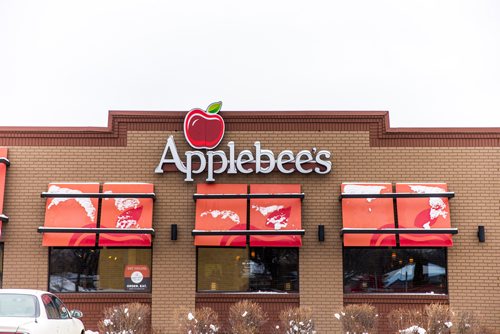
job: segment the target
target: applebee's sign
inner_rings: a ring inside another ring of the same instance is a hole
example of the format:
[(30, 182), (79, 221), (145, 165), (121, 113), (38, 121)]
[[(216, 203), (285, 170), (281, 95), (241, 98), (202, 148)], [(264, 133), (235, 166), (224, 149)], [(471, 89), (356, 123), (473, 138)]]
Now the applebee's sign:
[[(193, 109), (185, 116), (183, 129), (185, 137), (190, 146), (198, 150), (184, 152), (185, 162), (181, 161), (173, 136), (169, 136), (159, 163), (154, 173), (164, 173), (164, 165), (174, 164), (179, 171), (186, 174), (185, 181), (193, 181), (193, 174), (207, 173), (206, 182), (215, 182), (214, 175), (224, 173), (231, 174), (270, 173), (276, 169), (283, 174), (289, 174), (295, 172), (306, 174), (310, 173), (325, 174), (331, 172), (332, 164), (330, 160), (331, 152), (324, 150), (303, 150), (295, 154), (290, 150), (284, 150), (276, 156), (271, 150), (263, 149), (259, 140), (254, 143), (254, 151), (246, 149), (236, 154), (235, 142), (231, 141), (226, 144), (230, 153), (220, 150), (210, 150), (218, 146), (224, 136), (225, 126), (223, 118), (218, 114), (223, 102), (217, 102), (210, 105), (206, 111), (199, 109)], [(204, 153), (201, 149), (208, 150)]]

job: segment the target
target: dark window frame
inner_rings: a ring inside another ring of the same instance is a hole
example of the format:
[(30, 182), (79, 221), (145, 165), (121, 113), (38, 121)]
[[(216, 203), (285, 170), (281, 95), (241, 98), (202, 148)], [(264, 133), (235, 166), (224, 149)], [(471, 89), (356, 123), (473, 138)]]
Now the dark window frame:
[[(82, 294), (89, 294), (93, 293), (102, 294), (104, 293), (109, 294), (120, 294), (141, 293), (152, 294), (153, 290), (153, 245), (149, 246), (138, 246), (130, 247), (124, 246), (102, 247), (104, 246), (94, 247), (64, 247), (60, 246), (54, 247), (48, 247), (48, 261), (47, 278), (48, 276), (47, 285), (47, 291), (51, 293), (60, 294), (75, 294), (73, 293)], [(51, 253), (53, 249), (87, 249), (91, 250), (112, 249), (151, 249), (151, 265), (149, 269), (150, 273), (151, 286), (150, 291), (98, 291), (100, 290), (87, 292), (88, 291), (75, 291), (55, 292), (50, 290), (51, 264)]]
[(195, 282), (195, 289), (196, 293), (205, 294), (222, 294), (229, 293), (254, 294), (258, 294), (261, 292), (248, 290), (247, 291), (229, 290), (199, 290), (198, 287), (199, 271), (198, 273), (199, 257), (199, 249), (205, 248), (216, 249), (246, 249), (249, 258), (252, 249), (263, 249), (267, 248), (282, 249), (295, 249), (297, 252), (297, 289), (289, 291), (276, 291), (276, 293), (281, 293), (285, 294), (287, 293), (291, 294), (296, 293), (300, 293), (300, 251), (299, 247), (241, 247), (234, 247), (212, 246), (196, 246), (196, 259)]
[(412, 249), (439, 249), (444, 251), (444, 261), (446, 266), (445, 283), (446, 284), (444, 293), (437, 293), (438, 295), (442, 294), (443, 295), (449, 296), (449, 281), (448, 258), (448, 247), (403, 247), (399, 246), (389, 247), (374, 247), (366, 246), (352, 247), (348, 247), (342, 246), (342, 286), (343, 294), (353, 296), (366, 294), (367, 295), (402, 295), (406, 294), (429, 295), (433, 295), (428, 292), (345, 292), (345, 249), (385, 249), (389, 250)]

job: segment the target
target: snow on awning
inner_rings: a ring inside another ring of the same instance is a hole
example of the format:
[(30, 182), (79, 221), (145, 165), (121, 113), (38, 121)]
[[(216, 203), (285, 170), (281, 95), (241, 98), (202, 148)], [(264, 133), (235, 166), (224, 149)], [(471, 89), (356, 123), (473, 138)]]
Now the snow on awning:
[[(49, 228), (97, 228), (98, 199), (86, 197), (72, 198), (71, 196), (76, 194), (99, 193), (99, 183), (74, 183), (70, 184), (58, 183), (51, 183), (48, 187), (48, 193), (53, 194), (63, 194), (69, 197), (60, 197), (48, 198), (46, 202), (45, 221), (44, 227)], [(42, 246), (67, 246), (74, 247), (95, 246), (96, 238), (95, 233), (77, 233), (73, 231), (68, 233), (44, 233)]]
[[(136, 198), (132, 196), (127, 198), (102, 198), (100, 225), (101, 228), (119, 228), (119, 229), (136, 231), (140, 229), (152, 229), (153, 203), (153, 198)], [(149, 234), (131, 234), (101, 233), (99, 237), (99, 246), (151, 246), (152, 236)], [(136, 193), (146, 194), (154, 192), (154, 185), (147, 183), (104, 183), (103, 188), (103, 194), (113, 194)]]
[[(397, 198), (398, 224), (400, 228), (419, 228), (427, 230), (444, 229), (450, 229), (451, 225), (448, 198), (446, 197), (420, 197), (418, 198)], [(446, 234), (400, 234), (400, 245), (411, 247), (449, 247), (453, 245), (451, 234)], [(447, 185), (443, 183), (436, 184), (402, 183), (396, 183), (396, 193), (433, 194), (448, 193)]]
[[(104, 193), (99, 193), (100, 183), (50, 183), (47, 191), (41, 194), (42, 198), (47, 198), (44, 227), (38, 227), (38, 232), (43, 234), (43, 246), (78, 247), (95, 247), (99, 238), (99, 245), (128, 246), (149, 246), (151, 242), (151, 237), (154, 233), (152, 226), (152, 202), (155, 197), (152, 184), (107, 184)], [(101, 220), (98, 217), (101, 201), (107, 201), (102, 206)], [(129, 193), (125, 190), (134, 190)]]
[(2, 223), (4, 223), (8, 222), (8, 218), (7, 216), (3, 214), (4, 194), (5, 189), (6, 175), (7, 168), (10, 164), (9, 160), (7, 159), (8, 149), (6, 148), (0, 148), (0, 239), (2, 235)]
[[(342, 234), (344, 238), (344, 246), (389, 246), (434, 247), (448, 247), (452, 245), (451, 235), (459, 233), (456, 228), (451, 228), (449, 213), (448, 199), (454, 197), (454, 193), (448, 192), (446, 184), (413, 183), (409, 184), (400, 183), (396, 184), (396, 193), (391, 192), (392, 187), (391, 183), (343, 183), (341, 196), (343, 224)], [(396, 220), (394, 216), (394, 205), (397, 212)]]
[(245, 247), (249, 242), (251, 246), (297, 247), (301, 245), (300, 235), (306, 233), (301, 228), (301, 200), (304, 196), (300, 191), (300, 185), (251, 185), (249, 194), (247, 184), (200, 184), (197, 189), (197, 193), (193, 196), (196, 201), (196, 209), (195, 230), (191, 231), (195, 239), (195, 246), (222, 246)]
[[(301, 198), (250, 198), (250, 229), (261, 231), (282, 231), (299, 230), (302, 228), (301, 223)], [(254, 235), (250, 236), (250, 246), (289, 247), (301, 247), (303, 238), (299, 235), (282, 235)], [(298, 184), (252, 184), (250, 187), (250, 194), (301, 194), (301, 186)]]
[[(360, 198), (344, 198), (342, 201), (342, 219), (344, 228), (367, 229), (395, 228), (393, 200), (389, 198), (362, 197)], [(344, 246), (350, 247), (357, 246), (396, 246), (396, 239), (395, 234), (344, 234)], [(393, 192), (391, 183), (342, 183), (341, 190), (343, 195), (362, 195), (385, 194)]]
[[(201, 231), (235, 231), (247, 229), (247, 202), (246, 198), (239, 198), (232, 196), (237, 198), (201, 198), (196, 200), (196, 210), (195, 229)], [(246, 243), (246, 236), (242, 235), (196, 235), (195, 240), (195, 246), (222, 246), (245, 247)], [(239, 195), (247, 195), (247, 184), (198, 184), (197, 189), (197, 194), (204, 195), (222, 195), (226, 194)]]

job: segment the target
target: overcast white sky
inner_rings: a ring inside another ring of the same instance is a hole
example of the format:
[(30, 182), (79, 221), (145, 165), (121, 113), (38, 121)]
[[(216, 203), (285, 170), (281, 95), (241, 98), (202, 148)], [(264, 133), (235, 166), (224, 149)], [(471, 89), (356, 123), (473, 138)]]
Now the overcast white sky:
[(121, 0), (0, 0), (0, 125), (43, 125), (106, 126), (108, 110), (188, 110), (194, 107), (205, 107), (213, 101), (223, 100), (223, 110), (389, 110), (392, 127), (500, 126), (500, 0), (346, 0), (342, 1), (326, 0), (256, 0), (248, 1), (226, 0), (199, 1)]

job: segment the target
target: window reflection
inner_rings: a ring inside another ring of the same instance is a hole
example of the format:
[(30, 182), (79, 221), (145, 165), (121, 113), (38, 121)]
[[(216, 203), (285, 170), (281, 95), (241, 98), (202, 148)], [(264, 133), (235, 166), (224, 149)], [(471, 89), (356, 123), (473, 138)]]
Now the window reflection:
[[(151, 289), (150, 278), (149, 274), (151, 269), (151, 249), (133, 248), (53, 248), (50, 252), (50, 277), (49, 288), (51, 292), (93, 292), (100, 291), (104, 292), (125, 291), (136, 291), (149, 292)], [(138, 291), (130, 288), (130, 282), (127, 281), (126, 269), (136, 265), (139, 271), (145, 268), (144, 276), (141, 281), (141, 286)]]
[(260, 291), (293, 292), (298, 291), (298, 249), (294, 248), (215, 248), (199, 247), (197, 267), (198, 273), (197, 291), (227, 291), (254, 292)]
[(447, 293), (446, 250), (442, 248), (427, 248), (419, 249), (401, 248), (397, 249), (383, 248), (344, 248), (344, 293)]

